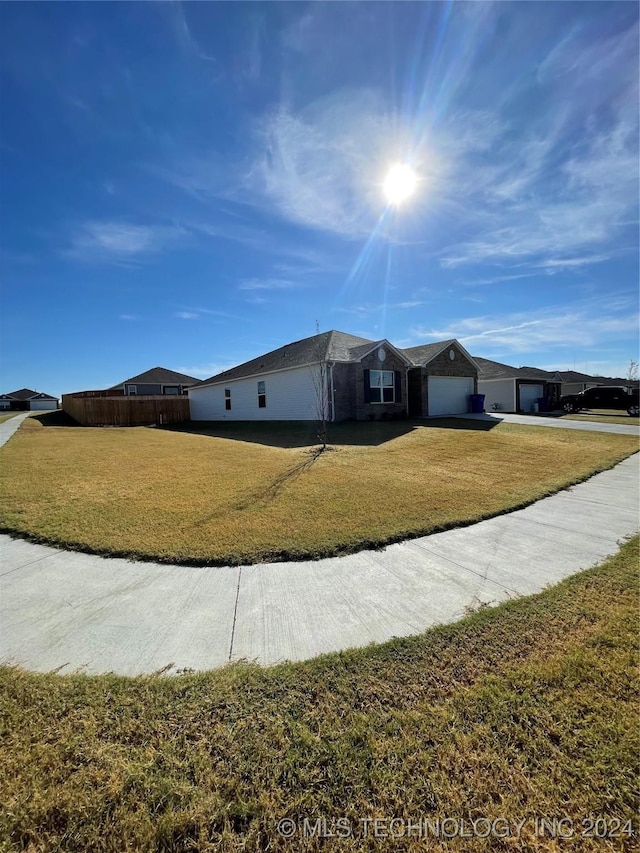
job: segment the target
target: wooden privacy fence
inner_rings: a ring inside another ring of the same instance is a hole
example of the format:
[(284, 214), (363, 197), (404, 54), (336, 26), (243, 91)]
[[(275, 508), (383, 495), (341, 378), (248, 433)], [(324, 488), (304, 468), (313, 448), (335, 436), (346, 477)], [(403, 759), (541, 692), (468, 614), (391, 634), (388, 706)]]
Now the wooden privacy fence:
[(147, 396), (143, 395), (130, 397), (80, 397), (68, 394), (62, 396), (62, 409), (83, 426), (133, 426), (171, 424), (190, 420), (189, 399), (185, 396), (153, 395)]

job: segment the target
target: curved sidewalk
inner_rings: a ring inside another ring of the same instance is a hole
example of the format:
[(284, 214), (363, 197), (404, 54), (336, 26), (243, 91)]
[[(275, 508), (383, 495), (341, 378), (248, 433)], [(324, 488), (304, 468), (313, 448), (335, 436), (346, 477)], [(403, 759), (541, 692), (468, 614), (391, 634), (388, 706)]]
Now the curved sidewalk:
[(419, 633), (435, 624), (454, 621), (473, 608), (538, 591), (613, 554), (622, 539), (638, 531), (638, 453), (610, 470), (527, 508), (474, 525), (344, 557), (301, 563), (279, 563), (227, 568), (200, 568), (135, 562), (62, 551), (1, 535), (2, 565), (0, 581), (0, 661), (39, 671), (143, 673), (211, 668), (244, 658), (268, 665), (285, 659), (300, 660), (322, 653)]

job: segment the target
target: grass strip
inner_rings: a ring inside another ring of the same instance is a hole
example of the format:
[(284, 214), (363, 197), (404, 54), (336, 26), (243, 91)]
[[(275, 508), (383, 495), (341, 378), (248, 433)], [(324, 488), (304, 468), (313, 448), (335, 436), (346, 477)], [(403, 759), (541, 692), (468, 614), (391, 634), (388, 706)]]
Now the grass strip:
[[(581, 573), (540, 594), (480, 611), (454, 625), (433, 629), (420, 636), (267, 669), (244, 663), (205, 674), (138, 678), (38, 675), (7, 667), (0, 669), (2, 732), (0, 743), (0, 835), (4, 850), (52, 851), (209, 851), (426, 850), (637, 850), (640, 739), (638, 721), (638, 538), (601, 566)], [(509, 820), (512, 837), (394, 838), (362, 834), (362, 819)], [(540, 835), (535, 819), (567, 819), (579, 836), (571, 842)], [(322, 831), (348, 820), (353, 834), (347, 838), (304, 837), (304, 818)], [(597, 817), (608, 838), (580, 836)], [(295, 835), (285, 839), (276, 827), (283, 818), (294, 820)], [(634, 839), (619, 833), (632, 820)], [(523, 821), (518, 838), (515, 822)]]

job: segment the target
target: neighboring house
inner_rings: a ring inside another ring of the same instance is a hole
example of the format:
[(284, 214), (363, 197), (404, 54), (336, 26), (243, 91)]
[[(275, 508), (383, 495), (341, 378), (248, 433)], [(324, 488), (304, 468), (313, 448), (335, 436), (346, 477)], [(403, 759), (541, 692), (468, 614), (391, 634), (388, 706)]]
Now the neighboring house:
[(540, 398), (547, 398), (549, 408), (553, 408), (561, 395), (561, 378), (559, 374), (530, 367), (518, 368), (479, 357), (474, 357), (479, 369), (478, 376), (478, 393), (485, 395), (484, 407), (487, 412), (498, 411), (515, 413), (520, 412), (531, 413), (537, 406)]
[(58, 399), (50, 395), (24, 388), (7, 394), (0, 395), (0, 409), (7, 410), (38, 411), (56, 409), (58, 406)]
[[(589, 388), (602, 384), (611, 384), (611, 380), (606, 380), (597, 378), (590, 375), (571, 370), (565, 371), (556, 371), (552, 373), (560, 383), (560, 396), (579, 393)], [(526, 370), (531, 368), (522, 368)]]
[(198, 379), (161, 367), (155, 367), (149, 370), (113, 386), (109, 390), (119, 390), (128, 396), (153, 395), (179, 395), (186, 394), (188, 388), (198, 383)]
[(628, 378), (611, 378), (595, 376), (590, 378), (593, 380), (589, 387), (594, 387), (594, 385), (599, 387), (603, 386), (624, 387), (629, 394), (634, 389), (640, 389), (640, 381)]
[(324, 412), (327, 420), (374, 420), (403, 417), (411, 413), (418, 416), (463, 413), (469, 410), (468, 394), (475, 392), (477, 368), (472, 358), (456, 340), (404, 350), (396, 347), (386, 339), (375, 341), (332, 330), (284, 346), (210, 378), (189, 389), (191, 419), (199, 420), (319, 420)]

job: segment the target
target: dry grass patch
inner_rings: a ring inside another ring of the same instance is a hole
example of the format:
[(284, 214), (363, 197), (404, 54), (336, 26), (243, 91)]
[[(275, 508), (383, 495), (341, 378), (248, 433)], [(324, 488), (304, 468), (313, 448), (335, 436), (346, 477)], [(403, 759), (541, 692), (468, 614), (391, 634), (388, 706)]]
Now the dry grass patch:
[(640, 426), (640, 418), (630, 416), (627, 414), (614, 410), (595, 410), (592, 411), (569, 415), (563, 415), (561, 419), (564, 420), (590, 421), (590, 422), (619, 424)]
[[(458, 624), (432, 630), (421, 636), (269, 669), (241, 664), (211, 673), (166, 679), (40, 675), (0, 668), (0, 696), (3, 724), (0, 748), (0, 837), (6, 850), (111, 852), (192, 851), (225, 853), (271, 851), (514, 851), (616, 851), (637, 849), (640, 738), (638, 720), (638, 539), (601, 567), (584, 572), (539, 595), (480, 612)], [(445, 819), (522, 821), (521, 837), (412, 841), (362, 835), (362, 818)], [(583, 819), (601, 817), (618, 830), (617, 838), (561, 841), (535, 836), (535, 817), (568, 818), (581, 834)], [(325, 820), (329, 831), (341, 818), (349, 821), (355, 835), (347, 840), (279, 836), (276, 824), (283, 818)], [(618, 831), (631, 820), (634, 839)]]
[[(459, 421), (426, 424), (340, 424), (330, 437), (335, 451), (316, 456), (294, 426), (230, 427), (217, 436), (142, 428), (106, 429), (44, 427), (37, 419), (29, 419), (1, 452), (0, 523), (4, 530), (79, 549), (172, 561), (230, 564), (287, 558), (317, 557), (356, 550), (479, 520), (530, 502), (609, 467), (638, 449), (637, 437), (545, 429), (503, 423), (496, 426)], [(286, 446), (289, 433), (294, 446)]]
[(0, 423), (2, 423), (8, 420), (18, 414), (18, 412), (12, 412), (10, 413), (0, 414)]

